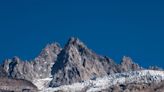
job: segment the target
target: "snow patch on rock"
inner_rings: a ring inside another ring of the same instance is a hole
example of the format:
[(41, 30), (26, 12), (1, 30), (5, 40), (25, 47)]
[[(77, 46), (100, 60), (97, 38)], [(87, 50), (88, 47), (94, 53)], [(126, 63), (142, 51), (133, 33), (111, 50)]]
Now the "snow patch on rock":
[(53, 78), (45, 78), (43, 79), (37, 79), (33, 80), (33, 84), (36, 85), (39, 90), (42, 90), (47, 89), (49, 84), (52, 79)]

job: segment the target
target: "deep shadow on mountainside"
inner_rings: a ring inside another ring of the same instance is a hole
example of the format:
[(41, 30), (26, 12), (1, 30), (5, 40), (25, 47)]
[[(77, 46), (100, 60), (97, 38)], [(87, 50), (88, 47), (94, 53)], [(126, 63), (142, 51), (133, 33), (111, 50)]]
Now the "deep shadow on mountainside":
[[(17, 79), (26, 80), (30, 82), (33, 82), (33, 80), (38, 79), (49, 78), (53, 78), (48, 86), (51, 87), (57, 87), (63, 85), (68, 85), (73, 83), (80, 82), (87, 80), (92, 79), (99, 77), (101, 77), (112, 74), (117, 73), (132, 71), (140, 70), (145, 69), (133, 62), (133, 61), (130, 57), (124, 56), (122, 59), (120, 64), (115, 63), (112, 59), (106, 56), (102, 56), (97, 54), (91, 50), (82, 42), (77, 38), (71, 37), (63, 48), (57, 43), (48, 44), (34, 60), (28, 61), (24, 61), (19, 58), (20, 57), (15, 57), (11, 59), (6, 59), (0, 68), (0, 76), (4, 78), (5, 76), (7, 81), (13, 80)], [(116, 87), (117, 87), (121, 90), (115, 91), (118, 92), (122, 92), (122, 86), (118, 85), (108, 89), (104, 89), (104, 91), (107, 90), (110, 92), (115, 92), (113, 91), (109, 91), (112, 90)], [(131, 88), (136, 88), (127, 83), (126, 88), (130, 89)], [(152, 87), (152, 84), (148, 85), (146, 85), (146, 88)], [(157, 67), (151, 67), (151, 69), (160, 69)], [(137, 84), (141, 86), (141, 91), (142, 89), (142, 85), (145, 85), (143, 84)], [(161, 84), (161, 88), (163, 88), (163, 81)], [(0, 89), (3, 87), (1, 84)], [(16, 86), (18, 85), (14, 85), (12, 86)], [(10, 78), (9, 80), (7, 79)], [(2, 81), (1, 79), (0, 82)], [(19, 85), (19, 80), (18, 83)], [(138, 91), (133, 91), (136, 92)]]

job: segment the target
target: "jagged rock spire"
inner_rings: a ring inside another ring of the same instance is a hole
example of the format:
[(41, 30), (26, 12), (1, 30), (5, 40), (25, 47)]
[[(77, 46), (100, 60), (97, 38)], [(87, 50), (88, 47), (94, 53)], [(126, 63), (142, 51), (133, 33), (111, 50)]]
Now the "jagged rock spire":
[(142, 69), (138, 64), (134, 63), (132, 59), (130, 57), (124, 56), (123, 57), (121, 61), (121, 70), (124, 71), (128, 71), (141, 70)]
[(124, 65), (129, 65), (133, 64), (133, 60), (129, 57), (125, 56), (124, 55), (121, 61), (121, 64)]
[(71, 45), (73, 45), (76, 46), (74, 45), (79, 46), (84, 46), (85, 47), (84, 43), (77, 38), (76, 37), (73, 37), (69, 38), (69, 39), (66, 45), (66, 46)]
[[(56, 57), (57, 59), (57, 54), (60, 53), (60, 52), (62, 48), (61, 49), (60, 44), (55, 42), (56, 43), (47, 44), (46, 46), (41, 52), (38, 57), (35, 58), (36, 62), (37, 60), (41, 61), (42, 58), (42, 61), (55, 61)], [(44, 59), (46, 60), (43, 60)]]
[(12, 61), (15, 61), (17, 63), (21, 62), (21, 60), (18, 56), (14, 56), (12, 59)]

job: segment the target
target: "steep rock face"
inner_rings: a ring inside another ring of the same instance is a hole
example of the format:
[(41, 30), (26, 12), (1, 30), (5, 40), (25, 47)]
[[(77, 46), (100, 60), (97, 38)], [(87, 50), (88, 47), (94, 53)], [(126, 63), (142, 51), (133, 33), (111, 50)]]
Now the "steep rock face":
[(111, 74), (120, 72), (119, 71), (119, 69), (118, 64), (117, 64), (111, 59), (107, 57), (104, 57), (103, 59), (102, 57), (100, 61), (104, 69), (108, 75)]
[(43, 49), (39, 56), (32, 61), (26, 61), (26, 62), (21, 60), (17, 57), (12, 58), (14, 59), (9, 59), (4, 62), (3, 67), (4, 69), (7, 73), (9, 77), (14, 78), (21, 79), (25, 79), (30, 81), (34, 79), (35, 78), (43, 78), (50, 77), (51, 75), (51, 67), (53, 66), (54, 62), (56, 59), (58, 54), (61, 50), (60, 46), (57, 43), (53, 44), (47, 45), (45, 49)]
[(113, 61), (109, 59), (103, 57), (96, 54), (86, 47), (79, 39), (75, 38), (70, 38), (70, 39), (63, 50), (62, 50), (57, 59), (57, 60), (52, 69), (53, 80), (51, 82), (50, 86), (53, 87), (61, 85), (65, 85), (73, 83), (78, 82), (89, 79), (92, 79), (96, 77), (101, 77), (111, 73), (115, 72), (117, 71), (113, 68), (111, 67), (116, 67), (112, 65), (115, 65)]

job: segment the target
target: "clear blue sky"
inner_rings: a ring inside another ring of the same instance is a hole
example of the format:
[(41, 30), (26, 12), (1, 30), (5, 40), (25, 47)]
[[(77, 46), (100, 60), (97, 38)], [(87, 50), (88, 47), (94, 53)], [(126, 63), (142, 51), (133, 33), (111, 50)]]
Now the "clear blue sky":
[(153, 65), (157, 65), (164, 68), (164, 0), (91, 0), (65, 0), (67, 1), (60, 0), (0, 0), (0, 61), (6, 58), (10, 58), (14, 56), (20, 56), (23, 60), (28, 59), (33, 59), (41, 50), (48, 43), (54, 42), (56, 41), (64, 45), (69, 37), (74, 36), (79, 38), (86, 43), (87, 46), (99, 54), (106, 55), (112, 58), (116, 61), (119, 62), (119, 61), (123, 55), (131, 56), (136, 62), (144, 66)]

